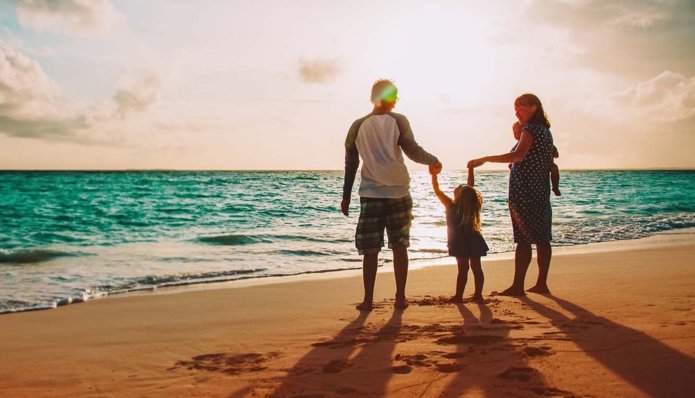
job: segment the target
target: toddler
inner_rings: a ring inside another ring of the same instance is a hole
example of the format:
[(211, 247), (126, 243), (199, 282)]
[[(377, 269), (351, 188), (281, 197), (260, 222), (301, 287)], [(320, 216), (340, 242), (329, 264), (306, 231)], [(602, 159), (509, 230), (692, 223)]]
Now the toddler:
[[(559, 188), (560, 173), (559, 175), (559, 167), (554, 163), (554, 159), (559, 158), (559, 154), (557, 149), (554, 144), (552, 148), (553, 152), (549, 171), (551, 179), (552, 186), (552, 190), (557, 197), (561, 195)], [(515, 140), (519, 141), (521, 135), (522, 127), (518, 121), (513, 124), (513, 132)], [(516, 148), (516, 144), (512, 149), (512, 151)], [(509, 168), (511, 168), (513, 164), (509, 164)]]

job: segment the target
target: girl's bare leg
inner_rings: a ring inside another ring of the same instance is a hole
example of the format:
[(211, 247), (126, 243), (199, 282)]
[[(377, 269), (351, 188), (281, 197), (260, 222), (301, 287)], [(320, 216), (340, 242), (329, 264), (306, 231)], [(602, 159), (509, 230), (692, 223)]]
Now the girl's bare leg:
[(482, 270), (481, 261), (481, 257), (470, 257), (470, 267), (472, 271), (474, 278), (475, 289), (473, 297), (473, 301), (483, 301), (482, 291), (484, 283), (484, 275)]
[(469, 261), (469, 257), (456, 257), (457, 263), (458, 272), (457, 274), (456, 291), (455, 295), (450, 299), (450, 302), (459, 303), (463, 303), (463, 296), (468, 277)]

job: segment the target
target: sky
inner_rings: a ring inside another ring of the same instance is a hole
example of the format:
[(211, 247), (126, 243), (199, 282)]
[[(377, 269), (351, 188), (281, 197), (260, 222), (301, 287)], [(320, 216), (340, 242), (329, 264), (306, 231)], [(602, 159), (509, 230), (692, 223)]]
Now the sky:
[[(445, 169), (463, 169), (469, 159), (508, 152), (513, 145), (514, 99), (525, 92), (537, 94), (550, 118), (561, 169), (695, 168), (695, 3), (691, 0), (563, 0), (419, 1), (239, 0), (0, 0), (0, 169), (143, 169), (286, 170), (343, 169), (344, 140), (352, 121), (371, 112), (369, 93), (375, 79), (391, 78), (400, 89), (396, 112), (407, 115), (419, 145), (439, 158)], [(483, 169), (501, 168), (505, 165), (484, 165)], [(412, 171), (426, 167), (408, 163)]]

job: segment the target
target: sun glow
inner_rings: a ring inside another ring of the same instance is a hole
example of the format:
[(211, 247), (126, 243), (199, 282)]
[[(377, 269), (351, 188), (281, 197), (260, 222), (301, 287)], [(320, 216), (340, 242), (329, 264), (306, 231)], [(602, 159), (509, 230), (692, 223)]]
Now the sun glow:
[(445, 102), (450, 106), (464, 106), (480, 99), (477, 95), (493, 82), (500, 66), (493, 49), (484, 33), (484, 22), (460, 10), (441, 6), (422, 5), (396, 15), (382, 26), (372, 39), (366, 57), (373, 62), (371, 68), (377, 71), (389, 71), (389, 77), (395, 79), (400, 88), (412, 98), (418, 98), (418, 102), (437, 103)]

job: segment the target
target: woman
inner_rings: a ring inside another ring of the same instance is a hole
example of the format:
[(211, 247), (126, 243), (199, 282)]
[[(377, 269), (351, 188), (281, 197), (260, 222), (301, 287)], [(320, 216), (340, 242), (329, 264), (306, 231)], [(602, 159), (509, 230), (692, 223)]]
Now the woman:
[(538, 293), (549, 293), (547, 279), (552, 253), (550, 242), (552, 238), (551, 228), (552, 220), (552, 212), (550, 202), (550, 181), (549, 172), (553, 155), (553, 138), (549, 129), (550, 123), (539, 98), (532, 94), (524, 94), (515, 100), (514, 105), (516, 116), (523, 128), (518, 144), (512, 152), (494, 156), (489, 156), (472, 160), (468, 163), (468, 167), (477, 167), (487, 162), (504, 163), (513, 163), (510, 174), (508, 201), (516, 246), (515, 257), (515, 272), (513, 285), (499, 294), (509, 296), (525, 296), (524, 285), (525, 276), (532, 258), (532, 244), (536, 244), (539, 273), (536, 285), (527, 291)]

